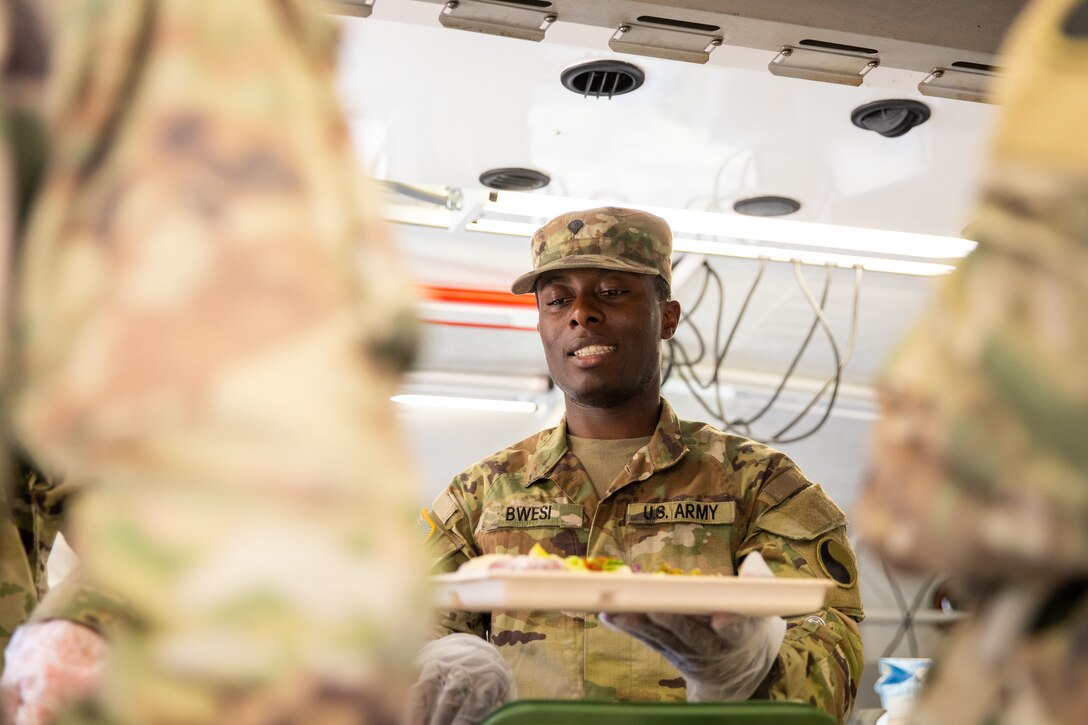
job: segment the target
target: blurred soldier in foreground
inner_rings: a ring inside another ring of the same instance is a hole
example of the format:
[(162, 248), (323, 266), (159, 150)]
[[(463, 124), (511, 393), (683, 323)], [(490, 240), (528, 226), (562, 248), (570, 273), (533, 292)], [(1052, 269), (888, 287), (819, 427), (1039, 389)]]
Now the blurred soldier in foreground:
[[(52, 593), (8, 653), (34, 659), (38, 634), (58, 655), (48, 625), (101, 627), (110, 644), (110, 665), (98, 696), (67, 716), (73, 720), (146, 723), (384, 722), (393, 720), (407, 657), (416, 649), (421, 576), (410, 510), (414, 495), (388, 397), (413, 348), (416, 333), (409, 302), (370, 192), (361, 186), (332, 87), (333, 31), (302, 0), (206, 2), (187, 0), (72, 0), (58, 3), (49, 115), (49, 166), (23, 244), (18, 274), (15, 415), (18, 434), (35, 458), (69, 481), (69, 537), (84, 562), (84, 579)], [(10, 705), (32, 709), (40, 680), (6, 677)], [(103, 621), (103, 596), (125, 603), (121, 621)]]
[[(18, 253), (15, 242), (25, 225), (27, 208), (40, 179), (44, 160), (42, 105), (48, 58), (46, 27), (40, 4), (31, 0), (0, 0), (0, 382), (6, 400), (10, 330), (8, 326), (11, 258)], [(0, 422), (0, 538), (0, 649), (5, 648), (15, 628), (26, 619), (46, 589), (46, 561), (56, 535), (63, 501), (54, 492), (46, 479), (24, 456), (17, 455), (9, 444), (7, 421)]]
[(989, 172), (970, 234), (980, 246), (943, 285), (941, 295), (893, 361), (882, 389), (884, 417), (877, 427), (873, 476), (858, 508), (863, 535), (889, 559), (908, 567), (945, 570), (963, 582), (979, 601), (977, 616), (959, 629), (934, 671), (915, 718), (919, 723), (1088, 723), (1088, 434), (1088, 132), (1088, 3), (1084, 0), (1040, 0), (1031, 4), (1010, 36), (1000, 112)]
[(444, 636), (426, 647), (421, 678), (415, 689), (417, 714), (432, 723), (474, 722), (515, 692), (522, 697), (613, 700), (797, 700), (818, 706), (843, 721), (853, 701), (864, 658), (857, 623), (863, 615), (854, 559), (841, 510), (781, 452), (701, 423), (680, 420), (660, 394), (660, 345), (674, 333), (680, 317), (680, 303), (670, 300), (671, 232), (664, 219), (636, 210), (608, 207), (564, 214), (546, 223), (532, 238), (533, 270), (514, 281), (514, 294), (536, 293), (540, 333), (550, 373), (565, 395), (566, 415), (560, 425), (507, 448), (460, 473), (425, 514), (437, 571), (448, 572), (483, 554), (525, 554), (537, 542), (553, 555), (612, 556), (649, 572), (663, 565), (730, 575), (760, 565), (781, 577), (820, 577), (833, 581), (825, 609), (808, 617), (693, 616), (673, 614), (575, 614), (553, 611), (449, 612), (439, 631)]

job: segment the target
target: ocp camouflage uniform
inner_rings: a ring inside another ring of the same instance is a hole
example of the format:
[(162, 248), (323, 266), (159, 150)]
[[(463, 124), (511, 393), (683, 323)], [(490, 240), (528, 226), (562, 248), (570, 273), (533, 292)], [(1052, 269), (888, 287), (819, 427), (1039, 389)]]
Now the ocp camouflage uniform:
[[(0, 647), (5, 647), (15, 629), (26, 621), (48, 589), (46, 565), (58, 532), (62, 511), (63, 499), (53, 495), (53, 488), (45, 477), (26, 462), (5, 451), (4, 455), (8, 456), (8, 470), (3, 471), (3, 500), (0, 504), (0, 608)], [(0, 649), (0, 669), (2, 669), (3, 653)]]
[(926, 723), (1088, 723), (1088, 408), (1088, 136), (1083, 129), (1088, 110), (1088, 1), (1042, 0), (1031, 5), (1009, 38), (1006, 77), (997, 88), (1002, 107), (996, 128), (991, 165), (969, 234), (980, 245), (942, 285), (940, 295), (886, 369), (882, 390), (883, 419), (876, 427), (873, 474), (859, 504), (858, 522), (864, 537), (888, 558), (906, 566), (948, 572), (980, 600), (976, 619), (961, 626), (937, 665), (915, 721)]
[[(827, 597), (827, 608), (811, 616), (791, 618), (779, 657), (757, 697), (798, 700), (814, 704), (843, 720), (852, 703), (864, 660), (857, 623), (863, 616), (853, 555), (845, 532), (846, 516), (786, 456), (758, 443), (718, 431), (706, 424), (680, 421), (665, 402), (655, 434), (612, 483), (601, 501), (583, 466), (567, 448), (565, 421), (487, 458), (458, 475), (425, 516), (435, 524), (430, 539), (438, 573), (453, 571), (472, 557), (490, 553), (525, 554), (536, 542), (555, 555), (612, 556), (651, 572), (663, 564), (715, 574), (733, 574), (744, 556), (758, 550), (778, 577), (831, 578), (836, 584)], [(489, 637), (515, 672), (519, 696), (570, 699), (685, 700), (685, 682), (663, 658), (633, 638), (600, 625), (596, 612), (449, 612), (439, 633), (466, 632)]]
[[(46, 33), (38, 2), (31, 0), (3, 0), (0, 4), (0, 261), (0, 380), (6, 381), (10, 348), (7, 303), (10, 288), (9, 267), (11, 257), (18, 252), (15, 241), (25, 220), (26, 210), (39, 181), (44, 159), (41, 110), (47, 55)], [(0, 423), (0, 483), (0, 670), (3, 662), (3, 651), (15, 628), (24, 622), (47, 589), (46, 565), (60, 522), (63, 497), (55, 495), (56, 488), (24, 456), (17, 454), (6, 435), (7, 423)], [(6, 383), (0, 387), (6, 393)]]
[(375, 195), (360, 179), (333, 89), (333, 31), (303, 0), (206, 2), (186, 0), (69, 0), (55, 9), (60, 23), (51, 80), (49, 168), (25, 238), (17, 296), (17, 429), (33, 455), (81, 487), (70, 507), (72, 543), (84, 562), (86, 585), (49, 604), (51, 614), (93, 624), (106, 593), (124, 600), (131, 616), (111, 630), (111, 671), (100, 698), (77, 717), (115, 722), (366, 722), (390, 718), (424, 614), (421, 565), (411, 523), (414, 488), (389, 399), (417, 337), (408, 291), (375, 208)]

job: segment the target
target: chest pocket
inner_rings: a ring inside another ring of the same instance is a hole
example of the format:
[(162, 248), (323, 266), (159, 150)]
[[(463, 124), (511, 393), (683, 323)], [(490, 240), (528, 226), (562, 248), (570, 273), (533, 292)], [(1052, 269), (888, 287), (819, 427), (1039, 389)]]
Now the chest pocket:
[(535, 544), (539, 544), (549, 553), (563, 555), (582, 554), (584, 513), (581, 505), (524, 497), (515, 497), (491, 502), (485, 505), (477, 528), (475, 538), (482, 553), (525, 554)]
[(733, 555), (732, 528), (736, 515), (736, 503), (732, 501), (702, 501), (686, 499), (663, 502), (628, 504), (623, 519), (622, 558), (646, 571), (655, 571), (664, 566), (687, 570), (698, 569), (705, 574), (729, 574), (733, 572)]

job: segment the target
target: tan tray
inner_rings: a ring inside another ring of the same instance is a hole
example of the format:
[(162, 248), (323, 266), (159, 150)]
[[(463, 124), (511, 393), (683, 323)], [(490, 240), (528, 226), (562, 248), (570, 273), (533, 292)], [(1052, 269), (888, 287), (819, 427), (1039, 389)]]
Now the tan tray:
[(511, 571), (495, 570), (468, 574), (453, 573), (432, 577), (437, 605), (442, 608), (476, 611), (532, 610), (541, 611), (618, 612), (667, 612), (693, 614), (732, 612), (751, 616), (790, 615), (806, 614), (820, 609), (832, 582), (822, 579), (742, 578), (731, 576), (700, 576), (644, 574), (575, 573), (559, 571)]

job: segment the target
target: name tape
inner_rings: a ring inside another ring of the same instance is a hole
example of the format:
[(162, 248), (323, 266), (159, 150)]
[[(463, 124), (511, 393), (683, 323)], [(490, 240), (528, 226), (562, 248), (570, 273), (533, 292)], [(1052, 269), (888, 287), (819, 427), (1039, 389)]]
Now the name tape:
[(657, 503), (641, 503), (628, 505), (626, 520), (627, 525), (653, 525), (667, 523), (729, 524), (734, 523), (736, 512), (736, 503), (732, 501), (698, 501), (686, 500)]

